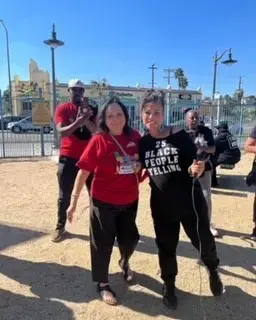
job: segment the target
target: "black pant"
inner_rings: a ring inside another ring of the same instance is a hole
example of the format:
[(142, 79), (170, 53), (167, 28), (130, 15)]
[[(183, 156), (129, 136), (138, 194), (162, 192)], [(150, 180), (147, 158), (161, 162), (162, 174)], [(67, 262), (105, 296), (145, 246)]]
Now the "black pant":
[(218, 181), (217, 180), (217, 175), (216, 166), (213, 166), (212, 173), (212, 185), (217, 185)]
[(115, 239), (116, 238), (124, 265), (127, 265), (129, 259), (134, 251), (139, 239), (139, 233), (135, 223), (138, 205), (138, 201), (137, 201), (130, 205), (126, 206), (119, 206), (105, 203), (92, 198), (90, 217), (90, 237), (91, 259), (92, 278), (94, 282), (103, 283), (108, 283), (108, 272), (111, 255)]
[(255, 193), (253, 205), (253, 221), (255, 224), (256, 226), (256, 191)]
[[(74, 185), (75, 180), (79, 169), (76, 164), (79, 160), (72, 158), (68, 157), (60, 156), (59, 161), (57, 174), (59, 186), (58, 210), (57, 230), (65, 227), (67, 217), (66, 216), (66, 211), (70, 204), (71, 195)], [(93, 178), (93, 174), (91, 174), (86, 181), (86, 185), (88, 192), (90, 192), (91, 184)]]
[[(196, 215), (193, 210), (192, 204), (183, 205), (181, 209), (182, 212), (178, 218), (174, 220), (172, 213), (167, 208), (166, 203), (157, 199), (151, 198), (151, 208), (156, 237), (156, 243), (158, 247), (159, 263), (161, 270), (161, 277), (165, 283), (174, 283), (178, 271), (176, 253), (176, 249), (179, 241), (180, 223), (183, 225), (184, 230), (195, 248), (199, 251), (199, 240), (197, 232), (197, 220)], [(199, 231), (201, 246), (201, 259), (208, 268), (210, 270), (214, 270), (218, 267), (219, 261), (216, 250), (215, 240), (211, 233), (210, 229), (206, 203), (203, 195), (199, 195), (196, 199), (196, 207), (199, 218)]]

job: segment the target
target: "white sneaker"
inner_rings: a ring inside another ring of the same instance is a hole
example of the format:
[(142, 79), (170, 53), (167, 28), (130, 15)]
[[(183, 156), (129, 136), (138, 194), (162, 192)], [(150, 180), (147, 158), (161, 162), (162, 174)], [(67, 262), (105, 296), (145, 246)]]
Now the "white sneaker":
[(211, 232), (214, 237), (218, 237), (219, 235), (218, 231), (217, 230), (214, 225), (215, 224), (211, 224), (210, 227)]

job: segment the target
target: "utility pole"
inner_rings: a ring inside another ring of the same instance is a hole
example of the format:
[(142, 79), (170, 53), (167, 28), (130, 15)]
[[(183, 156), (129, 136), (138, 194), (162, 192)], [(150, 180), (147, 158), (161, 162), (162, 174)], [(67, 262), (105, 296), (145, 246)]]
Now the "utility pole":
[(166, 74), (168, 74), (162, 78), (167, 79), (167, 84), (170, 85), (171, 79), (172, 78), (174, 78), (170, 75), (176, 71), (176, 69), (166, 68), (168, 69), (163, 69), (163, 72)]
[(239, 146), (241, 147), (242, 140), (243, 126), (243, 106), (242, 102), (243, 94), (243, 90), (241, 84), (242, 86), (242, 79), (240, 75), (239, 79), (238, 90), (238, 100), (240, 107), (240, 113), (239, 130)]
[(240, 91), (241, 90), (241, 86), (242, 80), (241, 76), (239, 77), (239, 81), (238, 90)]
[(158, 69), (156, 65), (154, 64), (153, 64), (149, 67), (147, 68), (151, 70), (152, 70), (152, 79), (150, 83), (152, 88), (153, 90), (155, 85), (156, 84), (154, 80), (155, 78), (155, 70), (156, 70)]
[(241, 105), (241, 103), (243, 96), (242, 82), (242, 78), (240, 75), (239, 79), (238, 88), (238, 101)]

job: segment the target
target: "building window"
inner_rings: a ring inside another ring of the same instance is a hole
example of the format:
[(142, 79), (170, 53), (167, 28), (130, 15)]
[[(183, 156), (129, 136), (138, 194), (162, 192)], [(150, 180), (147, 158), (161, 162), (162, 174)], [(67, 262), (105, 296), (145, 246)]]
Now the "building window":
[(23, 103), (22, 101), (23, 110), (23, 114), (26, 115), (31, 115), (32, 111), (32, 102), (30, 101), (24, 101)]

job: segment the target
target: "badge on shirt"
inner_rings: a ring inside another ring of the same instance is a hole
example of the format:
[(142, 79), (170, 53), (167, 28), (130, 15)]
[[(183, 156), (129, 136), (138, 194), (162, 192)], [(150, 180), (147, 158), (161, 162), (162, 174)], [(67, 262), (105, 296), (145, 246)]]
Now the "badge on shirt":
[(136, 160), (138, 157), (138, 155), (130, 156), (122, 156), (117, 152), (115, 152), (115, 156), (117, 163), (117, 174), (133, 174), (134, 172), (134, 168), (136, 168)]

